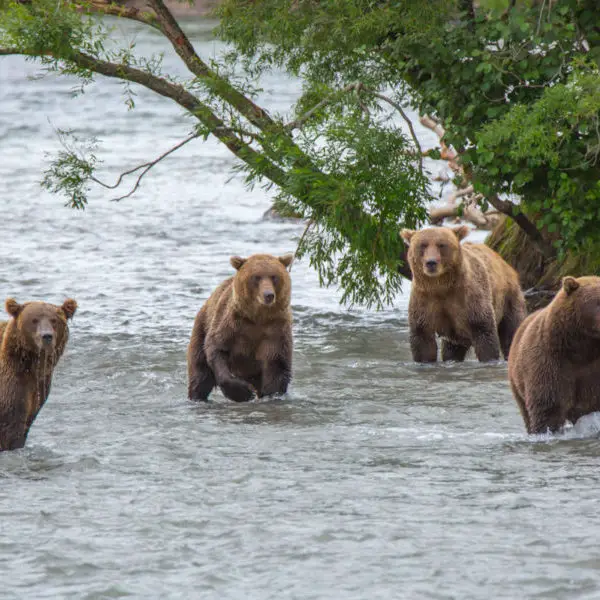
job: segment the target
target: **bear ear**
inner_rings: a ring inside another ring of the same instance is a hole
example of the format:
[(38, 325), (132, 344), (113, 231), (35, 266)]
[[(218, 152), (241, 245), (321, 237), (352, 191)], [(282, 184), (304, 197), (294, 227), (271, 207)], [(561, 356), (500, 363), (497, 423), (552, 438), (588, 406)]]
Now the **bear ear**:
[(562, 282), (562, 286), (565, 291), (568, 296), (580, 287), (579, 282), (575, 278), (571, 276), (564, 277)]
[(278, 257), (278, 259), (282, 265), (286, 268), (290, 267), (294, 259), (294, 254), (289, 253), (282, 256)]
[(71, 319), (74, 315), (78, 306), (76, 301), (70, 298), (65, 301), (61, 307), (67, 319)]
[(23, 305), (18, 304), (14, 298), (8, 298), (5, 303), (5, 308), (7, 313), (15, 319), (20, 314), (24, 307)]
[(453, 229), (454, 232), (459, 241), (463, 240), (466, 236), (467, 237), (470, 231), (469, 227), (465, 225), (464, 225), (457, 228)]
[(246, 261), (248, 259), (245, 259), (239, 256), (232, 256), (230, 259), (230, 263), (233, 267), (234, 269), (239, 270)]
[(407, 246), (410, 245), (410, 241), (416, 232), (415, 230), (403, 229), (402, 229), (400, 233), (401, 236)]

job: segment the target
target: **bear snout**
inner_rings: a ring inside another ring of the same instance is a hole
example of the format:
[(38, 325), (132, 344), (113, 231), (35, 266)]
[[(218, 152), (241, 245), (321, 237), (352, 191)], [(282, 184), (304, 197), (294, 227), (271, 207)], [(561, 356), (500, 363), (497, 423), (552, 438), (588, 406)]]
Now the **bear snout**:
[(54, 337), (53, 333), (50, 333), (46, 332), (41, 335), (41, 337), (43, 344), (47, 346), (48, 345), (52, 344)]
[(273, 303), (275, 299), (275, 293), (272, 291), (268, 290), (263, 292), (263, 300), (266, 305), (269, 305)]
[(429, 259), (425, 261), (425, 267), (426, 273), (431, 274), (435, 274), (438, 268), (439, 262), (437, 259)]

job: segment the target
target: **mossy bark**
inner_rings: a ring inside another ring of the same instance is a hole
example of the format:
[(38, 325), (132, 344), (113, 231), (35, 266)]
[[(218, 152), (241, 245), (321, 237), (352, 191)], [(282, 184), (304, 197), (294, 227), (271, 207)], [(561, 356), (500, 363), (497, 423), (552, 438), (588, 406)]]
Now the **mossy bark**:
[(564, 259), (547, 261), (530, 241), (526, 233), (509, 218), (505, 218), (495, 227), (486, 240), (486, 244), (501, 255), (518, 272), (525, 295), (529, 312), (542, 308), (550, 302), (560, 287), (562, 278), (567, 275), (578, 277), (585, 275), (600, 275), (600, 251), (596, 252), (592, 250), (578, 253), (568, 253)]

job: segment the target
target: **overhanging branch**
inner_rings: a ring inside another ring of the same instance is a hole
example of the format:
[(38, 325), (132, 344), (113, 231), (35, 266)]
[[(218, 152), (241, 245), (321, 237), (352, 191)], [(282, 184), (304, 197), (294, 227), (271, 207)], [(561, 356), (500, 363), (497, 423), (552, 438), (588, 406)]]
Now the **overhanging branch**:
[(490, 204), (500, 212), (513, 219), (521, 229), (525, 232), (532, 243), (542, 254), (546, 259), (553, 259), (556, 253), (554, 249), (548, 241), (544, 239), (540, 232), (524, 213), (519, 210), (518, 206), (508, 201), (502, 200), (495, 194), (489, 194), (486, 197)]
[(196, 133), (189, 136), (153, 160), (139, 165), (120, 174), (117, 180), (114, 184), (107, 184), (93, 176), (90, 178), (96, 183), (108, 189), (115, 189), (119, 187), (126, 176), (141, 170), (132, 189), (126, 194), (112, 200), (113, 201), (119, 201), (127, 198), (134, 194), (139, 187), (144, 176), (157, 164), (168, 156), (199, 136), (200, 135)]
[[(151, 90), (160, 95), (171, 99), (195, 117), (234, 154), (280, 187), (284, 187), (286, 182), (286, 174), (281, 168), (248, 145), (207, 106), (182, 86), (168, 81), (150, 73), (122, 63), (114, 63), (96, 58), (81, 52), (73, 51), (66, 57), (57, 57), (49, 54), (45, 56), (73, 64), (78, 67), (104, 76), (137, 83)], [(17, 48), (0, 48), (0, 55), (24, 55), (40, 57), (40, 55), (22, 51)]]

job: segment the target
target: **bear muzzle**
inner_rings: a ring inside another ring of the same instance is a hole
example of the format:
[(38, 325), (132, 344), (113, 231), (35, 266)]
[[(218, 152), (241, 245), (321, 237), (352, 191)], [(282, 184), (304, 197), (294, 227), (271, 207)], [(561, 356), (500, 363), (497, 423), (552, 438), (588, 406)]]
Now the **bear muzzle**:
[(275, 293), (271, 291), (264, 291), (263, 294), (264, 304), (269, 305), (273, 303), (275, 299)]
[(426, 275), (438, 275), (438, 270), (440, 263), (437, 259), (427, 259), (424, 264), (424, 271)]

